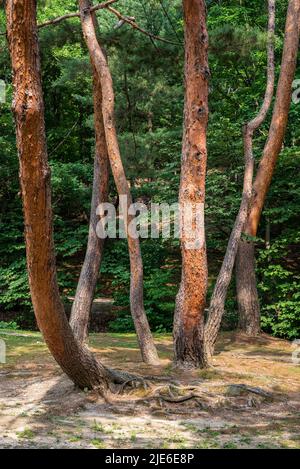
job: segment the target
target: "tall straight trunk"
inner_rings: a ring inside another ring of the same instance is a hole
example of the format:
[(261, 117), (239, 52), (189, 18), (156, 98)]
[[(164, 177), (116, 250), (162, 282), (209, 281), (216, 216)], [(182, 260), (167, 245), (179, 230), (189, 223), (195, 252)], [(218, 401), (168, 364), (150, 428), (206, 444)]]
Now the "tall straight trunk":
[(190, 221), (184, 215), (185, 209), (189, 206), (204, 206), (205, 196), (205, 182), (207, 157), (206, 138), (208, 118), (208, 80), (209, 76), (208, 55), (208, 36), (206, 24), (206, 6), (204, 0), (183, 0), (183, 4), (185, 28), (185, 89), (184, 130), (182, 152), (181, 175), (179, 198), (182, 226), (181, 240), (182, 268), (181, 282), (176, 301), (173, 333), (174, 337), (174, 360), (176, 365), (185, 368), (192, 368), (206, 366), (203, 360), (204, 344), (204, 313), (206, 300), (208, 272), (204, 225), (199, 233), (198, 246), (194, 249), (190, 249), (190, 242), (187, 225)]
[(107, 371), (86, 348), (81, 346), (75, 339), (66, 317), (59, 293), (57, 282), (53, 241), (50, 175), (48, 163), (44, 121), (44, 107), (41, 80), (40, 62), (36, 20), (36, 0), (8, 0), (6, 4), (7, 32), (13, 71), (14, 98), (13, 109), (15, 115), (17, 142), (20, 166), (20, 177), (25, 223), (25, 233), (28, 273), (32, 301), (38, 325), (53, 356), (64, 371), (79, 388), (97, 388), (104, 395), (108, 390)]
[[(282, 147), (287, 124), (292, 92), (292, 85), (295, 74), (299, 41), (300, 15), (300, 0), (290, 0), (288, 6), (285, 31), (285, 36), (280, 75), (278, 83), (272, 119), (268, 137), (253, 185), (253, 193), (250, 211), (244, 229), (246, 237), (256, 237), (262, 211), (278, 157)], [(239, 327), (249, 335), (257, 335), (260, 331), (260, 311), (255, 272), (255, 252), (253, 242), (247, 239), (240, 241), (236, 266), (237, 296), (240, 320)]]
[(94, 111), (95, 137), (96, 141), (95, 146), (94, 172), (88, 241), (86, 253), (79, 280), (71, 312), (70, 324), (76, 339), (83, 343), (87, 339), (88, 331), (88, 325), (97, 282), (98, 278), (104, 244), (104, 240), (98, 237), (96, 231), (96, 227), (99, 220), (96, 211), (99, 204), (107, 202), (108, 197), (109, 175), (109, 162), (102, 113), (102, 94), (101, 85), (97, 72), (93, 66), (93, 89)]
[[(112, 78), (105, 55), (97, 39), (92, 15), (90, 11), (91, 4), (90, 0), (79, 0), (79, 4), (83, 34), (90, 54), (91, 60), (98, 74), (102, 89), (102, 110), (106, 140), (109, 158), (119, 197), (123, 196), (127, 196), (127, 211), (131, 204), (132, 200), (130, 191), (122, 163), (116, 131), (114, 120), (114, 95)], [(158, 364), (159, 362), (157, 353), (144, 308), (143, 299), (143, 268), (139, 240), (134, 238), (127, 233), (131, 272), (130, 293), (130, 298), (131, 312), (133, 319), (143, 360), (147, 363), (152, 364)], [(126, 231), (134, 216), (129, 215), (125, 217), (126, 223)]]
[(210, 304), (208, 319), (205, 329), (205, 340), (208, 356), (212, 355), (221, 323), (228, 289), (231, 279), (235, 260), (243, 227), (247, 219), (250, 201), (251, 201), (254, 165), (253, 148), (253, 137), (254, 133), (261, 125), (264, 121), (270, 108), (274, 91), (275, 74), (274, 55), (275, 10), (275, 0), (268, 0), (268, 53), (267, 82), (264, 100), (262, 105), (256, 117), (244, 126), (244, 149), (245, 167), (244, 176), (243, 193), (239, 211), (229, 240), (225, 255), (214, 289)]

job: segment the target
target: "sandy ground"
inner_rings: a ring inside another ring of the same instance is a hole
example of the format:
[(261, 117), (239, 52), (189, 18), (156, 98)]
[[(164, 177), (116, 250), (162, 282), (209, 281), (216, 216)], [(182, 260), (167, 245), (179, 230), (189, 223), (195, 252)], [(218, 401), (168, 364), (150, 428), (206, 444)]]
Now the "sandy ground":
[[(5, 340), (7, 348), (7, 363), (0, 366), (0, 448), (138, 448), (300, 448), (300, 365), (293, 363), (291, 343), (264, 335), (259, 338), (250, 340), (242, 335), (227, 333), (221, 335), (211, 369), (192, 372), (180, 372), (172, 368), (172, 350), (171, 337), (159, 335), (156, 339), (162, 363), (161, 367), (150, 368), (141, 363), (134, 335), (95, 334), (90, 337), (90, 347), (107, 365), (147, 376), (164, 378), (161, 382), (153, 379), (147, 380), (151, 387), (132, 390), (126, 389), (122, 395), (116, 396), (113, 404), (108, 404), (92, 392), (81, 392), (64, 376), (48, 352), (39, 333), (0, 331), (0, 338)], [(182, 402), (168, 402), (192, 395), (198, 396)]]

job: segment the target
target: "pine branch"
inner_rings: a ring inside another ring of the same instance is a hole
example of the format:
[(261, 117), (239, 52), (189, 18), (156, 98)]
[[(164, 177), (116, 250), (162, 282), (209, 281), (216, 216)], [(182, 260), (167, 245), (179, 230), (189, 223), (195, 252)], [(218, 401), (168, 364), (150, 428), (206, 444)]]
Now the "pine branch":
[[(108, 0), (90, 8), (90, 12), (95, 12), (99, 10), (106, 9), (115, 15), (120, 20), (124, 23), (128, 24), (134, 29), (149, 37), (152, 40), (157, 40), (165, 43), (182, 46), (182, 44), (177, 42), (172, 41), (153, 34), (140, 27), (134, 20), (127, 16), (122, 14), (116, 9), (111, 7), (110, 5), (117, 2), (119, 0)], [(79, 17), (80, 19), (80, 12), (73, 12), (47, 21), (38, 25), (38, 29), (40, 29), (52, 25), (56, 25), (64, 21), (72, 18)], [(0, 34), (0, 36), (6, 34), (6, 32)]]
[[(78, 11), (73, 13), (69, 13), (45, 22), (40, 24), (38, 24), (38, 29), (40, 29), (51, 25), (55, 25), (59, 24), (64, 21), (69, 19), (76, 18), (76, 17), (80, 18), (80, 14)], [(91, 13), (99, 10), (108, 8), (108, 6), (112, 4), (117, 2), (119, 0), (108, 0), (104, 2), (103, 2), (91, 7), (90, 9)], [(6, 32), (1, 32), (0, 36), (6, 35)]]
[(128, 17), (120, 13), (119, 11), (112, 7), (108, 6), (107, 10), (114, 14), (120, 20), (130, 25), (132, 28), (137, 30), (143, 34), (151, 38), (152, 39), (171, 44), (176, 45), (182, 45), (181, 43), (175, 42), (168, 39), (163, 38), (159, 36), (157, 36), (147, 31), (142, 28), (134, 21)]
[[(70, 13), (46, 22), (39, 24), (38, 27), (39, 29), (51, 25), (55, 25), (60, 23), (71, 18), (78, 17), (80, 18), (80, 13), (78, 12), (73, 12), (75, 13)], [(119, 0), (108, 0), (104, 2), (91, 7), (89, 11), (94, 12), (103, 9), (107, 9), (110, 5), (117, 2)]]

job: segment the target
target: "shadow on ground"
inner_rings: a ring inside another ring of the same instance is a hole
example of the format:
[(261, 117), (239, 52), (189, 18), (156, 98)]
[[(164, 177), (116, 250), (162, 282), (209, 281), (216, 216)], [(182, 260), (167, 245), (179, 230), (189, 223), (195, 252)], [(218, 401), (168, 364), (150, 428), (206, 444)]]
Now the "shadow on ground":
[[(221, 335), (211, 369), (192, 372), (180, 372), (172, 368), (172, 345), (170, 336), (158, 336), (156, 340), (162, 361), (161, 367), (149, 367), (142, 363), (134, 335), (104, 334), (93, 334), (90, 339), (90, 347), (106, 365), (146, 376), (150, 387), (128, 390), (116, 398), (113, 404), (107, 404), (94, 393), (85, 393), (75, 389), (73, 385), (62, 373), (49, 354), (39, 334), (10, 335), (4, 332), (8, 353), (8, 363), (0, 368), (0, 447), (5, 448), (202, 448), (300, 448), (300, 366), (291, 362), (291, 343), (264, 336), (251, 340), (240, 334), (226, 333)], [(169, 402), (163, 398), (170, 396), (187, 395), (192, 392), (199, 397), (180, 402)], [(155, 378), (163, 377), (161, 383)]]

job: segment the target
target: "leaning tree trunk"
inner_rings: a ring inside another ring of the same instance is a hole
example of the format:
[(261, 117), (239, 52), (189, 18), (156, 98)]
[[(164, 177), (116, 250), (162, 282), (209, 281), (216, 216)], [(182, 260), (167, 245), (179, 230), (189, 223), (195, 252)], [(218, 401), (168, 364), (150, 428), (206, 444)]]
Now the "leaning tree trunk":
[(36, 0), (8, 0), (6, 4), (7, 24), (7, 32), (12, 63), (14, 92), (13, 109), (15, 115), (17, 142), (20, 166), (20, 177), (25, 223), (25, 236), (29, 282), (33, 306), (38, 325), (53, 356), (72, 381), (81, 388), (98, 388), (100, 393), (105, 394), (108, 388), (107, 371), (86, 348), (81, 346), (75, 339), (66, 317), (59, 293), (57, 282), (53, 241), (50, 176), (48, 163), (44, 121), (44, 109), (41, 80), (40, 62), (36, 20)]
[(254, 133), (261, 125), (264, 121), (270, 108), (274, 91), (275, 72), (274, 57), (275, 8), (276, 0), (268, 0), (268, 7), (269, 18), (268, 25), (268, 55), (267, 82), (265, 95), (263, 103), (256, 117), (244, 126), (244, 151), (245, 165), (243, 189), (243, 193), (240, 208), (230, 237), (225, 255), (216, 283), (211, 300), (210, 305), (208, 319), (205, 328), (205, 343), (208, 357), (213, 353), (223, 314), (228, 288), (232, 277), (232, 273), (242, 231), (247, 218), (252, 192), (253, 174), (254, 168), (253, 145), (253, 137)]
[[(204, 213), (202, 213), (202, 225), (197, 234), (199, 238), (195, 240), (190, 237), (187, 225), (191, 222), (185, 215), (187, 207), (202, 207), (204, 212), (206, 167), (207, 159), (206, 137), (208, 118), (208, 80), (209, 76), (208, 55), (208, 35), (206, 25), (206, 6), (204, 0), (183, 0), (185, 28), (185, 90), (184, 131), (182, 153), (181, 176), (179, 199), (182, 225), (181, 236), (182, 270), (181, 282), (176, 301), (173, 333), (174, 337), (174, 360), (176, 365), (187, 368), (205, 367), (204, 346), (204, 314), (206, 299), (208, 276), (204, 221)], [(198, 241), (194, 249), (190, 249), (193, 242)]]
[[(126, 196), (127, 200), (127, 205), (124, 210), (127, 211), (132, 202), (130, 191), (122, 163), (114, 120), (114, 95), (112, 79), (106, 57), (97, 39), (92, 15), (90, 10), (91, 4), (90, 0), (79, 0), (82, 27), (85, 40), (90, 54), (91, 60), (98, 74), (102, 89), (102, 110), (108, 154), (119, 197)], [(143, 268), (139, 240), (132, 237), (128, 231), (128, 227), (134, 217), (128, 214), (125, 218), (130, 260), (131, 271), (130, 298), (131, 312), (133, 319), (143, 360), (147, 363), (152, 364), (158, 364), (159, 362), (157, 353), (144, 308), (143, 299)]]
[(79, 280), (71, 312), (70, 323), (76, 339), (83, 343), (87, 339), (88, 333), (88, 325), (97, 282), (98, 278), (104, 244), (104, 240), (97, 236), (96, 229), (99, 218), (95, 212), (100, 203), (106, 203), (108, 196), (109, 174), (109, 164), (102, 113), (102, 91), (97, 72), (93, 66), (93, 88), (94, 110), (95, 136), (96, 140), (95, 147), (94, 173), (88, 241), (86, 253)]
[(253, 185), (253, 196), (251, 202), (251, 208), (244, 229), (246, 239), (240, 241), (236, 266), (236, 273), (237, 295), (240, 321), (239, 326), (246, 334), (255, 335), (260, 332), (260, 311), (255, 272), (255, 256), (254, 245), (250, 238), (256, 236), (261, 215), (265, 200), (272, 178), (278, 156), (281, 150), (287, 124), (292, 92), (292, 84), (294, 79), (297, 62), (297, 57), (299, 42), (300, 14), (300, 0), (290, 0), (287, 13), (284, 44), (281, 67), (273, 113), (268, 137)]

